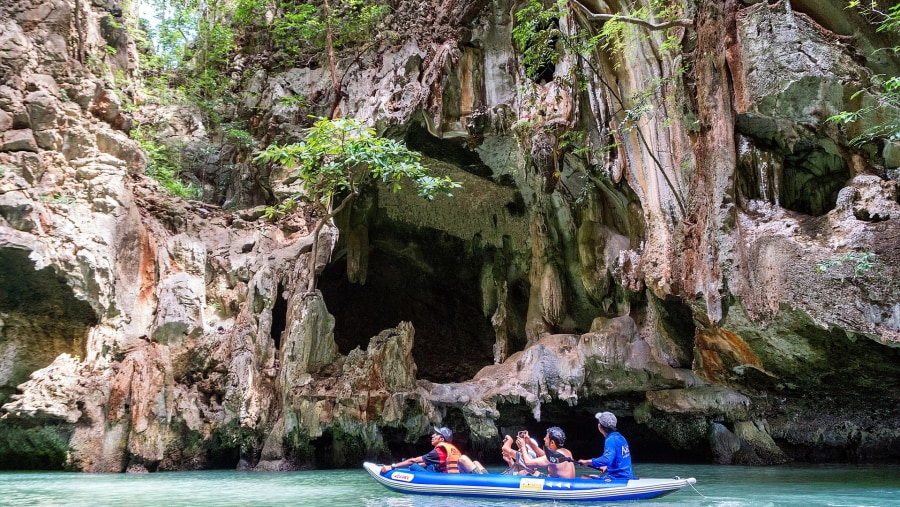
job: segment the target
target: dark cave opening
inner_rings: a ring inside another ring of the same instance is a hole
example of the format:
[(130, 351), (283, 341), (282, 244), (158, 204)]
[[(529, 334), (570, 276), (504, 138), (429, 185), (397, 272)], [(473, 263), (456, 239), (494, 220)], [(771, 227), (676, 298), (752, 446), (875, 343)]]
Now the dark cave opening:
[(815, 145), (796, 146), (792, 153), (785, 155), (782, 182), (780, 190), (780, 203), (783, 208), (809, 215), (820, 216), (834, 209), (839, 191), (844, 187), (851, 176), (845, 161), (839, 155), (826, 152), (821, 146)]
[(282, 283), (279, 283), (277, 289), (275, 300), (272, 311), (271, 336), (273, 340), (275, 350), (280, 350), (281, 338), (286, 327), (287, 317), (287, 311), (288, 307), (287, 300), (284, 296), (284, 287)]
[(658, 344), (668, 357), (677, 362), (679, 367), (690, 368), (693, 361), (696, 326), (691, 308), (679, 297), (669, 295), (664, 299), (657, 299), (651, 295), (650, 303), (656, 306), (659, 317), (657, 324), (657, 332), (668, 338), (667, 340), (660, 340)]
[(464, 138), (456, 138), (440, 139), (431, 134), (424, 125), (418, 122), (413, 122), (407, 131), (405, 141), (408, 147), (412, 150), (420, 152), (426, 156), (432, 158), (453, 164), (463, 169), (467, 172), (483, 178), (493, 180), (492, 171), (481, 159), (479, 154), (468, 147)]
[(31, 373), (50, 364), (61, 353), (85, 357), (85, 339), (88, 329), (97, 324), (98, 318), (89, 303), (77, 298), (63, 276), (50, 266), (35, 271), (35, 263), (29, 259), (29, 251), (15, 248), (0, 248), (0, 313), (4, 314), (3, 324), (0, 328), (0, 356), (13, 355), (12, 369), (0, 372), (0, 406), (15, 390), (16, 386), (28, 380)]
[(26, 425), (4, 421), (0, 426), (0, 471), (19, 471), (26, 470), (59, 471), (65, 470), (70, 451), (67, 444), (71, 438), (72, 430), (71, 426), (66, 424), (45, 424), (40, 426)]
[(356, 467), (361, 461), (377, 458), (368, 453), (365, 445), (356, 434), (347, 433), (338, 426), (333, 426), (323, 430), (322, 435), (310, 441), (310, 444), (314, 450), (315, 468), (320, 469), (331, 469), (351, 467)]
[(737, 120), (737, 129), (741, 134), (739, 138), (739, 157), (735, 183), (737, 199), (742, 203), (748, 200), (763, 199), (789, 210), (812, 216), (823, 216), (836, 207), (838, 194), (851, 178), (850, 170), (842, 156), (815, 139), (800, 140), (790, 148), (783, 147), (773, 138), (767, 138), (766, 125), (740, 115)]
[(368, 273), (365, 284), (350, 283), (346, 275), (346, 258), (341, 257), (325, 268), (319, 279), (319, 286), (330, 312), (335, 318), (334, 339), (343, 355), (358, 347), (365, 349), (371, 337), (404, 321), (412, 322), (415, 332), (413, 356), (417, 366), (419, 378), (435, 382), (457, 382), (471, 379), (480, 368), (493, 363), (494, 331), (489, 318), (482, 313), (479, 279), (481, 262), (471, 257), (462, 241), (437, 231), (417, 231), (413, 237), (395, 229), (390, 232), (384, 231), (371, 236), (381, 238), (390, 235), (391, 239), (371, 244), (368, 259)]
[(531, 25), (528, 29), (522, 31), (523, 37), (518, 41), (525, 56), (526, 71), (527, 77), (535, 83), (540, 84), (552, 81), (554, 77), (556, 68), (555, 64), (559, 56), (559, 51), (556, 46), (558, 42), (559, 19), (555, 18), (550, 19), (525, 21)]

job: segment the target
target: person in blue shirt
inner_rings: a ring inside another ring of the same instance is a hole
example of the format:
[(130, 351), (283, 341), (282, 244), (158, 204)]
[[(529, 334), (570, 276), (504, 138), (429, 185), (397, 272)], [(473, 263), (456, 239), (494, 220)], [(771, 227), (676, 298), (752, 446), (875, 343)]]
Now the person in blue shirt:
[(594, 415), (598, 422), (598, 429), (605, 438), (604, 451), (602, 456), (590, 459), (577, 460), (580, 464), (598, 469), (607, 474), (611, 479), (633, 479), (632, 461), (628, 444), (626, 440), (617, 430), (617, 418), (610, 412), (601, 412)]

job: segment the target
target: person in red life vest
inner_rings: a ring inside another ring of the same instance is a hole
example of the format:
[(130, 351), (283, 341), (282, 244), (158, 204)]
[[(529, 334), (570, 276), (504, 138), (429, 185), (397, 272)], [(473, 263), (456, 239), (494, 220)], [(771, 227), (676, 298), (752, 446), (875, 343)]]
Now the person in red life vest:
[[(383, 465), (381, 469), (382, 474), (394, 469), (407, 467), (412, 471), (427, 471), (443, 473), (455, 473), (466, 472), (460, 466), (460, 461), (474, 463), (463, 455), (456, 446), (452, 444), (452, 431), (446, 427), (435, 427), (430, 440), (435, 449), (424, 455), (407, 459), (391, 465)], [(487, 473), (479, 471), (484, 469), (478, 462), (474, 462), (476, 473)]]

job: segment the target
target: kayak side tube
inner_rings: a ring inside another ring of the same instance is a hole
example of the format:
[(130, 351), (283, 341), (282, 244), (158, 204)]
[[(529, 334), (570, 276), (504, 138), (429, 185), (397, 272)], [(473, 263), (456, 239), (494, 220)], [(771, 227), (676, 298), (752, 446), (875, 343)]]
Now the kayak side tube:
[(438, 495), (576, 501), (606, 500), (634, 500), (655, 498), (671, 493), (697, 481), (693, 478), (613, 480), (609, 479), (570, 479), (492, 474), (450, 474), (416, 471), (405, 468), (391, 470), (384, 475), (380, 474), (380, 465), (367, 462), (362, 466), (378, 482), (390, 490), (404, 493)]

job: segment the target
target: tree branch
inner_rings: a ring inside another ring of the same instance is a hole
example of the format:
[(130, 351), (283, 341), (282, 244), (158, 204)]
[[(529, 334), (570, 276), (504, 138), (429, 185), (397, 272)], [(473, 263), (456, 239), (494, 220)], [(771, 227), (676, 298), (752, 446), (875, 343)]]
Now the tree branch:
[(655, 24), (645, 20), (637, 18), (611, 14), (598, 14), (594, 13), (584, 5), (577, 0), (570, 0), (576, 5), (592, 20), (606, 21), (610, 21), (614, 20), (621, 21), (642, 26), (651, 30), (662, 30), (677, 26), (690, 27), (694, 25), (693, 19), (677, 19), (669, 21), (663, 23)]
[(331, 13), (329, 1), (324, 0), (324, 13), (326, 32), (326, 44), (328, 52), (329, 65), (332, 83), (334, 90), (334, 94), (328, 118), (334, 119), (342, 99), (342, 95), (341, 80), (338, 79), (336, 71), (337, 62), (336, 61), (333, 35), (333, 28), (331, 22)]
[(333, 217), (341, 211), (353, 200), (360, 194), (354, 190), (342, 200), (338, 207), (329, 212), (319, 220), (314, 229), (310, 255), (309, 266), (310, 275), (307, 292), (310, 293), (314, 291), (316, 287), (317, 277), (316, 273), (317, 261), (317, 253), (319, 241), (319, 233), (325, 224)]

